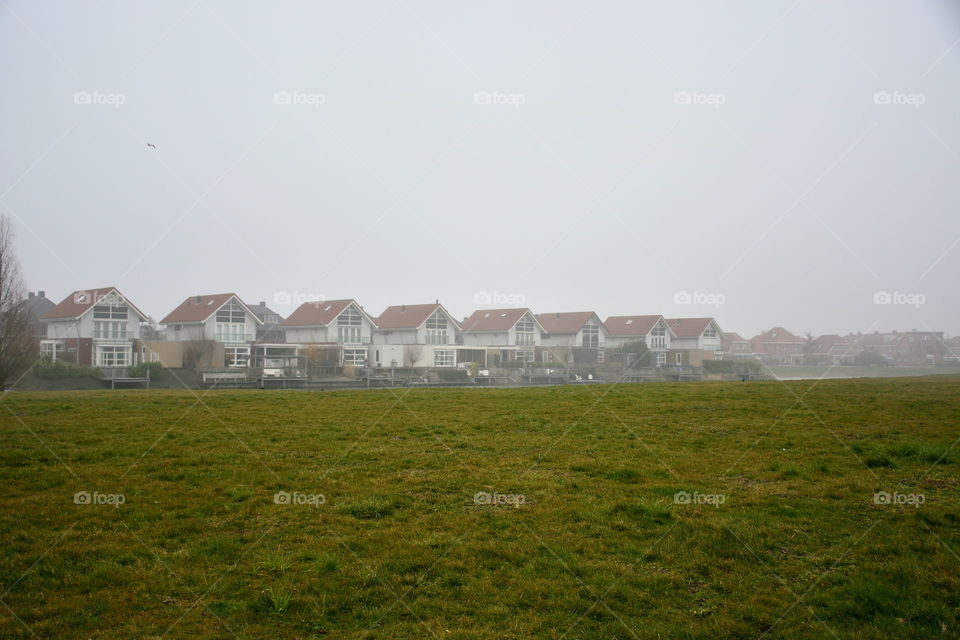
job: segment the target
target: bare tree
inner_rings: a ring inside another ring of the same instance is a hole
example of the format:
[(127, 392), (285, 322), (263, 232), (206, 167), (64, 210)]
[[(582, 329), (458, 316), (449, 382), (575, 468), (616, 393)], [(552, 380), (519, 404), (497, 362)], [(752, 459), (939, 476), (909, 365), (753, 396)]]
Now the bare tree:
[(38, 347), (36, 338), (31, 326), (31, 318), (25, 297), (25, 291), (20, 268), (14, 249), (14, 229), (9, 217), (3, 215), (0, 219), (0, 389), (4, 389), (7, 381), (17, 376), (26, 370), (36, 358)]
[(415, 344), (405, 346), (405, 353), (406, 359), (410, 362), (410, 366), (415, 368), (422, 354), (422, 347)]

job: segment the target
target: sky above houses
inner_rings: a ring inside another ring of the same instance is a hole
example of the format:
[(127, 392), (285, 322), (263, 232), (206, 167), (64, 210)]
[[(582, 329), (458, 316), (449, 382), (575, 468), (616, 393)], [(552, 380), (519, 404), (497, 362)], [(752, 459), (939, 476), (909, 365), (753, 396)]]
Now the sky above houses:
[(234, 291), (251, 304), (263, 300), (285, 316), (307, 298), (355, 298), (374, 316), (390, 305), (440, 301), (459, 319), (482, 307), (530, 306), (535, 312), (594, 310), (600, 315), (716, 316), (722, 327), (747, 337), (777, 324), (801, 334), (933, 329), (960, 334), (960, 43), (960, 6), (951, 1), (619, 2), (319, 2), (261, 3), (208, 0), (148, 2), (3, 2), (0, 11), (0, 210), (14, 219), (27, 286), (58, 300), (72, 290), (115, 285), (144, 311), (160, 319), (189, 295)]

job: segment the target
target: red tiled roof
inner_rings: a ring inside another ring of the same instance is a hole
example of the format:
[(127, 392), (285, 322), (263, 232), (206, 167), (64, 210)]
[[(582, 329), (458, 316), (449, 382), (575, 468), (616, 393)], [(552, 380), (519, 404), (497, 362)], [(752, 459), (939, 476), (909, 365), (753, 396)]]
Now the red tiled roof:
[(203, 322), (231, 299), (235, 298), (254, 318), (257, 323), (262, 324), (262, 322), (235, 293), (223, 293), (217, 294), (189, 297), (158, 323), (167, 324)]
[(668, 325), (676, 337), (681, 338), (695, 338), (700, 336), (715, 319), (707, 316), (706, 318), (681, 318), (665, 319)]
[(440, 303), (436, 303), (430, 304), (406, 305), (391, 306), (384, 310), (374, 321), (379, 329), (414, 329), (420, 327), (437, 309), (441, 309), (458, 329), (459, 324)]
[(145, 319), (148, 317), (134, 305), (115, 287), (106, 287), (95, 289), (78, 290), (72, 292), (58, 304), (42, 315), (40, 319), (59, 319), (78, 318), (84, 314), (102, 297), (110, 293), (114, 292), (128, 304), (141, 318)]
[(320, 302), (306, 302), (301, 305), (280, 325), (284, 327), (292, 327), (327, 326), (335, 320), (338, 315), (342, 312), (352, 303), (362, 312), (362, 307), (352, 299), (344, 299), (342, 300), (332, 300)]
[(647, 335), (662, 317), (661, 315), (644, 315), (642, 316), (612, 316), (607, 318), (604, 325), (611, 336), (634, 336)]
[(495, 309), (477, 310), (470, 317), (463, 321), (462, 326), (463, 331), (485, 332), (490, 331), (510, 331), (524, 315), (531, 311), (526, 308), (510, 308), (508, 309)]
[(723, 351), (728, 353), (732, 352), (734, 345), (745, 345), (750, 346), (750, 343), (743, 338), (736, 332), (723, 332), (721, 342)]
[(785, 344), (794, 343), (806, 343), (805, 339), (799, 337), (782, 327), (777, 326), (752, 338), (750, 342), (757, 342), (762, 344), (775, 343)]
[(574, 334), (580, 331), (590, 318), (595, 318), (599, 321), (595, 313), (591, 311), (585, 312), (563, 312), (543, 313), (535, 316), (537, 320), (548, 334)]

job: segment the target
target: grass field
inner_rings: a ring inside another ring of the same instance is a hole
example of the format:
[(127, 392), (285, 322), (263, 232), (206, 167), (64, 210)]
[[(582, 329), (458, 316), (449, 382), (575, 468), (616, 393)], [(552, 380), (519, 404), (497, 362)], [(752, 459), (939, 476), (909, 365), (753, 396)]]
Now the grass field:
[(355, 392), (184, 392), (162, 391), (12, 393), (3, 398), (0, 513), (0, 638), (939, 638), (960, 636), (960, 447), (960, 378), (931, 378), (626, 385), (503, 390), (437, 389)]

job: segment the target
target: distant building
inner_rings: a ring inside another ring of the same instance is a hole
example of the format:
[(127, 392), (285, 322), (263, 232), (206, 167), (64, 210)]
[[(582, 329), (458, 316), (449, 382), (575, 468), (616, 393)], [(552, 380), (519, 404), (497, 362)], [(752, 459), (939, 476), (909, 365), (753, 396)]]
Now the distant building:
[(906, 366), (935, 366), (943, 363), (945, 355), (949, 354), (943, 339), (943, 332), (910, 330), (903, 332), (894, 331), (887, 333), (875, 332), (871, 334), (859, 334), (848, 336), (847, 339), (852, 343), (859, 358), (863, 358), (864, 352), (871, 352), (877, 355), (888, 364)]
[(477, 361), (486, 364), (491, 361), (487, 357), (492, 353), (495, 357), (494, 362), (504, 362), (515, 360), (529, 364), (536, 360), (536, 349), (541, 346), (544, 329), (532, 312), (526, 308), (509, 308), (507, 309), (491, 309), (477, 310), (462, 322), (460, 336), (463, 347), (482, 347), (483, 358), (476, 357)]
[(671, 341), (675, 337), (666, 320), (660, 315), (645, 315), (641, 316), (612, 316), (607, 318), (604, 325), (608, 333), (607, 345), (611, 348), (621, 347), (632, 343), (643, 342), (651, 353), (651, 365), (663, 366), (667, 361), (667, 354), (671, 346)]
[(282, 342), (284, 339), (284, 331), (280, 326), (284, 319), (281, 315), (267, 306), (265, 301), (261, 301), (256, 305), (247, 305), (250, 310), (259, 318), (262, 324), (258, 325), (255, 332), (255, 340), (259, 342)]
[(722, 359), (727, 360), (735, 360), (754, 359), (756, 356), (750, 342), (742, 337), (736, 332), (723, 332), (721, 339), (721, 347)]
[(49, 309), (40, 318), (43, 328), (40, 343), (40, 354), (54, 360), (62, 360), (80, 365), (104, 367), (124, 367), (137, 364), (137, 352), (134, 347), (139, 337), (140, 324), (148, 317), (134, 305), (115, 287), (73, 291), (58, 304)]
[(571, 364), (594, 364), (603, 362), (604, 352), (609, 334), (603, 323), (594, 311), (583, 312), (558, 312), (537, 314), (536, 318), (544, 330), (541, 340), (543, 347), (541, 351), (541, 361), (545, 363), (556, 362)]
[(370, 364), (376, 367), (426, 367), (435, 368), (454, 367), (458, 364), (456, 339), (460, 326), (456, 319), (437, 301), (432, 304), (400, 305), (390, 306), (374, 319)]
[(757, 358), (768, 364), (799, 364), (803, 362), (808, 342), (803, 338), (799, 337), (782, 327), (778, 326), (754, 336), (750, 341)]
[(54, 307), (56, 304), (45, 297), (45, 291), (41, 290), (36, 292), (29, 292), (26, 302), (30, 324), (33, 329), (35, 337), (39, 340), (45, 337), (45, 330), (44, 325), (40, 322), (40, 318)]
[(856, 354), (855, 346), (852, 341), (836, 334), (824, 334), (812, 340), (810, 347), (804, 359), (804, 363), (815, 364), (843, 365), (853, 364)]
[(196, 351), (184, 354), (184, 365), (189, 366), (212, 367), (245, 367), (251, 355), (251, 345), (262, 322), (244, 302), (234, 293), (219, 294), (190, 296), (159, 322), (164, 325), (167, 341), (193, 343), (185, 349)]
[(703, 361), (722, 358), (722, 331), (714, 318), (709, 317), (699, 318), (679, 318), (665, 319), (673, 334), (670, 350), (667, 355), (667, 364), (679, 366), (701, 366)]
[(311, 350), (318, 353), (321, 349), (327, 352), (329, 361), (336, 366), (343, 365), (363, 366), (367, 363), (375, 324), (373, 319), (354, 298), (319, 302), (305, 302), (281, 323), (285, 342), (297, 345), (300, 352)]

